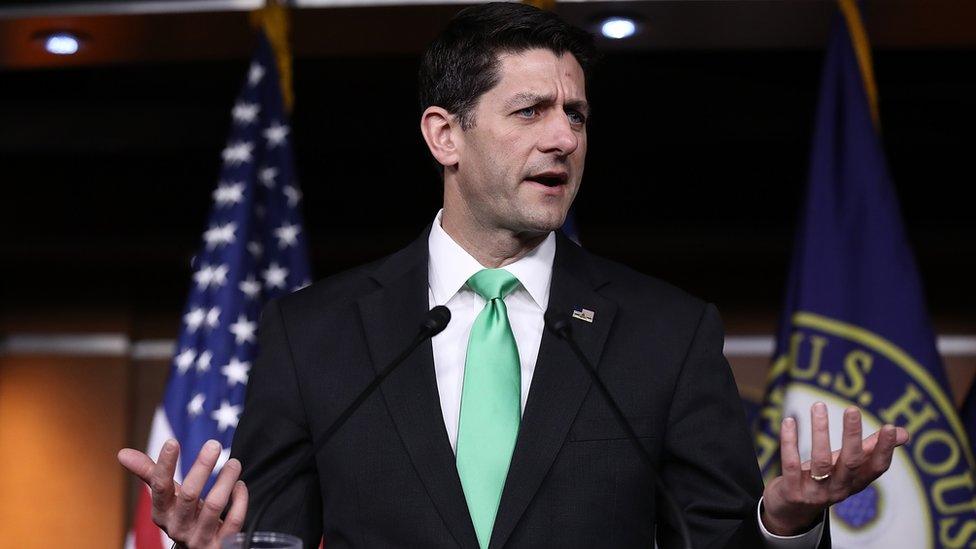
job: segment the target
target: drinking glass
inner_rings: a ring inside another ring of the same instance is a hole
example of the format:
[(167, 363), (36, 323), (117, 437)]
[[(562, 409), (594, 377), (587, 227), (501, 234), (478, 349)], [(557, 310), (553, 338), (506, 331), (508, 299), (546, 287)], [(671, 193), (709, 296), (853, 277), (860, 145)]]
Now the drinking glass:
[(253, 540), (249, 548), (245, 543), (245, 533), (241, 532), (224, 537), (221, 542), (221, 549), (303, 549), (302, 540), (296, 537), (291, 535), (272, 532), (260, 532), (255, 532)]

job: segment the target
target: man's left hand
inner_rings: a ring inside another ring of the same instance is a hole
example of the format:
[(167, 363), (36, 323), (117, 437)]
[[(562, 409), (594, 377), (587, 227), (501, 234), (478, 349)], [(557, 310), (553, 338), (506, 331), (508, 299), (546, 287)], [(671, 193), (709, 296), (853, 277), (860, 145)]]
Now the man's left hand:
[(877, 432), (862, 441), (861, 413), (856, 407), (845, 409), (841, 450), (832, 452), (830, 447), (827, 408), (824, 403), (818, 402), (811, 408), (812, 442), (811, 461), (800, 463), (796, 420), (791, 417), (783, 419), (780, 436), (780, 449), (783, 474), (770, 482), (764, 489), (762, 520), (764, 526), (771, 533), (783, 536), (797, 535), (807, 531), (819, 518), (827, 507), (861, 491), (889, 468), (895, 448), (908, 442), (909, 436), (904, 428), (885, 425)]

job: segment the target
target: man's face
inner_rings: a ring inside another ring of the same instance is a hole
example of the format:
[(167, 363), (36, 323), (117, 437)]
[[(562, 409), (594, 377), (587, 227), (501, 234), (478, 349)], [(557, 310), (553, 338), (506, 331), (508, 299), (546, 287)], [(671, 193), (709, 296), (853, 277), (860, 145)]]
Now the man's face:
[(457, 190), (474, 222), (486, 228), (502, 228), (519, 234), (548, 232), (561, 226), (578, 189), (583, 172), (586, 149), (586, 119), (588, 112), (582, 68), (571, 53), (557, 55), (547, 49), (530, 49), (520, 53), (499, 55), (500, 78), (495, 87), (481, 96), (474, 110), (474, 126), (462, 132), (458, 145)]

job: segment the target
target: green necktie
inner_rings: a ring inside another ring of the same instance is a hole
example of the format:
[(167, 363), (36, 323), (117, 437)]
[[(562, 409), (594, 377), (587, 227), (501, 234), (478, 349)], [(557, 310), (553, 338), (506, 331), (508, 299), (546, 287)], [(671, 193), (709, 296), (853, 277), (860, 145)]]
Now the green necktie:
[(480, 546), (484, 549), (488, 546), (515, 444), (520, 420), (520, 397), (521, 381), (519, 356), (503, 298), (519, 286), (519, 279), (504, 269), (484, 269), (469, 278), (466, 284), (488, 302), (473, 323), (468, 343), (461, 400), (456, 457), (457, 467), (464, 493)]

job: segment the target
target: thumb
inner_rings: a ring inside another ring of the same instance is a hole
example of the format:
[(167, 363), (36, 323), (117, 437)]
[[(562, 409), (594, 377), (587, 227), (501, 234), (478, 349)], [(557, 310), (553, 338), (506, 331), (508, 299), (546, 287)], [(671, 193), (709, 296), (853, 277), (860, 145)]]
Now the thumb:
[(149, 485), (151, 471), (155, 463), (149, 456), (140, 451), (129, 448), (123, 448), (118, 452), (117, 457), (118, 461), (123, 467)]

